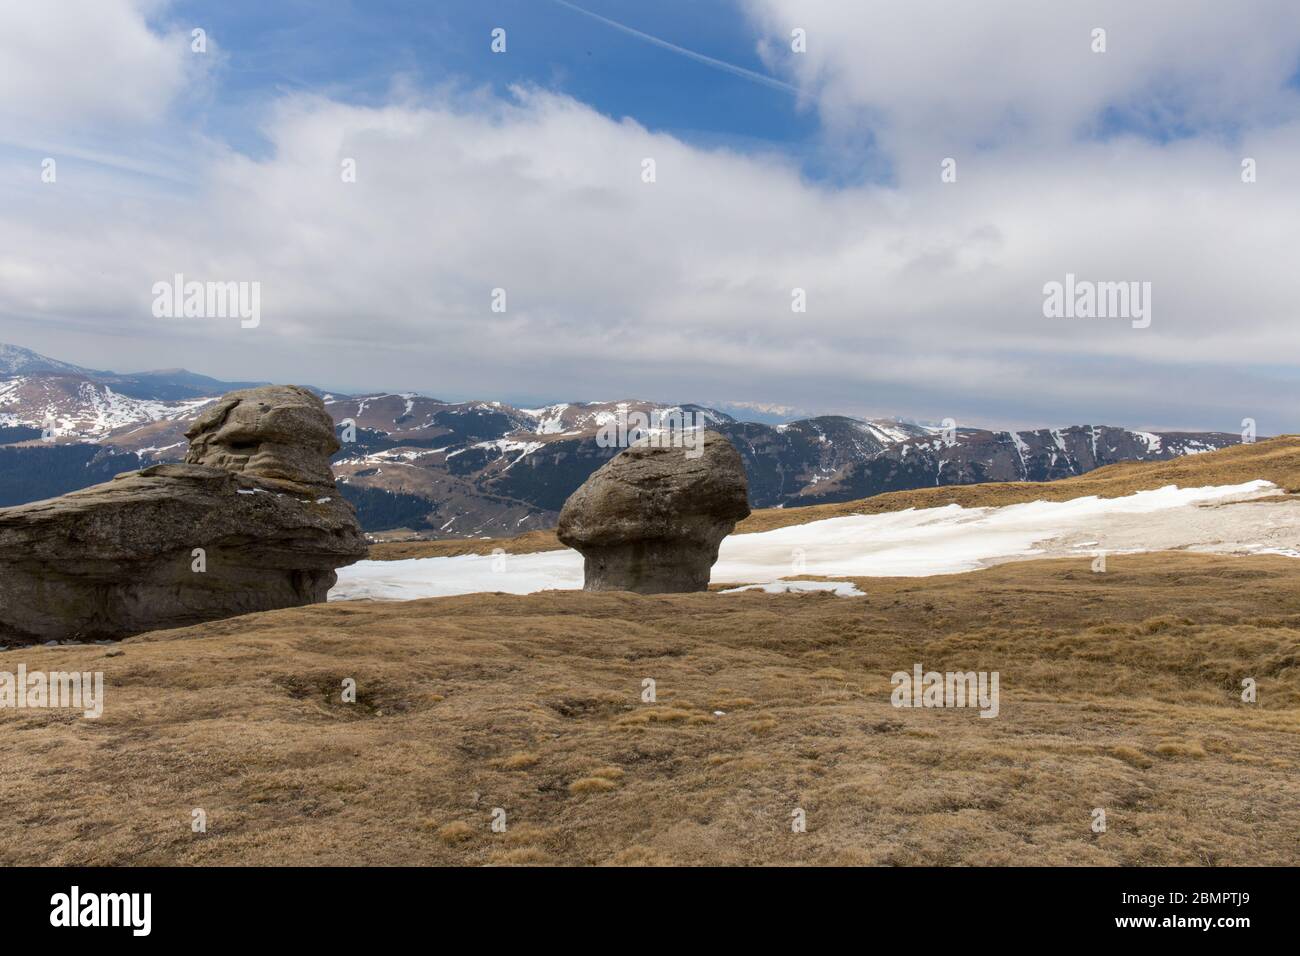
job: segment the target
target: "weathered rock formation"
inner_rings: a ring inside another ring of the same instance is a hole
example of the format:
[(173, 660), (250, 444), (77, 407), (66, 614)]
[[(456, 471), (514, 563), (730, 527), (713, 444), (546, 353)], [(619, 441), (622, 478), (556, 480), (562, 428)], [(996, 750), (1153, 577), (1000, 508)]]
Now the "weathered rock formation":
[(740, 456), (727, 439), (714, 431), (705, 431), (702, 454), (691, 458), (683, 447), (631, 446), (597, 470), (563, 505), (557, 531), (561, 541), (583, 553), (586, 591), (625, 590), (648, 594), (707, 590), (711, 568), (717, 559), (720, 542), (749, 513), (746, 476)]
[(352, 507), (336, 492), (328, 458), (339, 446), (323, 402), (308, 390), (294, 386), (267, 386), (228, 393), (185, 433), (191, 444), (184, 463), (155, 465), (61, 497), (0, 510), (0, 638), (11, 641), (117, 638), (152, 629), (179, 626), (246, 613), (323, 601), (336, 579), (335, 569), (363, 558), (367, 548)]

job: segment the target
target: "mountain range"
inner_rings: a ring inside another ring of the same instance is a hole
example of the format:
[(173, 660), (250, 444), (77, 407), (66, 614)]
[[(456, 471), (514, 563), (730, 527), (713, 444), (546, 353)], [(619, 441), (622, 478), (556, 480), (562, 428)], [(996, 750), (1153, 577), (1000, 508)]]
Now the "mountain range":
[[(553, 526), (564, 500), (597, 468), (620, 450), (597, 441), (598, 430), (625, 413), (686, 412), (729, 439), (739, 451), (747, 469), (752, 508), (789, 507), (852, 500), (893, 490), (990, 481), (1046, 481), (1076, 475), (1119, 461), (1165, 459), (1239, 443), (1239, 435), (1219, 432), (1145, 432), (1094, 423), (1025, 431), (953, 430), (907, 422), (828, 415), (777, 424), (742, 421), (710, 407), (637, 401), (577, 402), (522, 409), (494, 401), (449, 402), (413, 393), (350, 395), (321, 392), (345, 442), (333, 465), (342, 493), (356, 506), (365, 530), (435, 537), (506, 536)], [(62, 494), (152, 462), (179, 459), (186, 449), (185, 430), (201, 410), (223, 392), (260, 383), (220, 381), (179, 368), (128, 374), (82, 368), (12, 345), (0, 345), (0, 507)]]

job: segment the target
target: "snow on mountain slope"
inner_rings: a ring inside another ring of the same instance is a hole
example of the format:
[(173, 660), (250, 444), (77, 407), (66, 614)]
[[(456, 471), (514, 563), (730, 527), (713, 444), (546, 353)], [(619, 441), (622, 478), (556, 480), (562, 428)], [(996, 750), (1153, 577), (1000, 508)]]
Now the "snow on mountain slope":
[(59, 372), (89, 376), (95, 373), (85, 368), (46, 357), (29, 349), (9, 344), (0, 343), (0, 376), (8, 376), (37, 373)]
[(699, 424), (709, 427), (735, 422), (730, 416), (716, 410), (693, 404), (673, 405), (635, 400), (624, 400), (612, 402), (588, 402), (566, 403), (519, 411), (533, 419), (530, 431), (538, 436), (559, 435), (570, 437), (592, 433), (605, 426), (628, 420), (630, 416), (643, 415), (650, 420), (655, 414), (664, 419), (687, 421), (689, 427)]
[(119, 394), (109, 385), (63, 375), (16, 376), (0, 382), (0, 425), (25, 425), (47, 430), (56, 438), (96, 440), (124, 427), (162, 421), (189, 422), (212, 398), (204, 398), (170, 401), (138, 399)]
[(1081, 425), (1064, 428), (997, 432), (978, 429), (958, 429), (954, 435), (929, 434), (888, 445), (875, 454), (852, 461), (822, 482), (816, 482), (795, 493), (790, 503), (805, 504), (853, 500), (886, 492), (938, 485), (978, 483), (996, 481), (1046, 481), (1078, 475), (1115, 462), (1165, 459), (1226, 447), (1240, 442), (1240, 436), (1228, 433), (1148, 433), (1101, 425)]

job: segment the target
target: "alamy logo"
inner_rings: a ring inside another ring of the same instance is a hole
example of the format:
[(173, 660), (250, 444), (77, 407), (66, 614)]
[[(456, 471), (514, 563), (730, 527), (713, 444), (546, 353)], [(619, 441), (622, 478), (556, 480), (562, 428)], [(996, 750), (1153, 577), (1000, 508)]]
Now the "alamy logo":
[(608, 416), (599, 426), (596, 438), (598, 447), (607, 448), (626, 448), (634, 445), (660, 448), (681, 447), (686, 449), (685, 458), (692, 459), (702, 457), (705, 431), (703, 415), (697, 412), (690, 412), (677, 408), (653, 411), (648, 415), (640, 411), (628, 413), (626, 405), (619, 405), (617, 414)]
[(1073, 273), (1066, 273), (1065, 283), (1050, 281), (1043, 286), (1043, 315), (1048, 318), (1129, 318), (1133, 328), (1147, 328), (1151, 325), (1152, 285), (1149, 281), (1094, 282), (1087, 280), (1077, 280)]
[(24, 709), (65, 708), (81, 709), (85, 718), (96, 719), (102, 715), (104, 698), (102, 672), (27, 672), (25, 664), (19, 664), (17, 672), (0, 671), (0, 708)]
[(211, 282), (186, 281), (183, 274), (177, 273), (170, 282), (158, 281), (152, 287), (153, 300), (152, 313), (155, 318), (238, 318), (242, 328), (256, 328), (260, 323), (260, 282)]
[(81, 893), (78, 886), (74, 885), (69, 893), (58, 893), (51, 897), (50, 924), (55, 927), (131, 927), (135, 937), (148, 936), (151, 931), (151, 893)]
[(923, 672), (922, 664), (916, 663), (911, 674), (900, 671), (891, 675), (891, 683), (895, 688), (891, 695), (891, 704), (897, 708), (944, 707), (979, 707), (981, 718), (993, 718), (999, 714), (999, 672)]

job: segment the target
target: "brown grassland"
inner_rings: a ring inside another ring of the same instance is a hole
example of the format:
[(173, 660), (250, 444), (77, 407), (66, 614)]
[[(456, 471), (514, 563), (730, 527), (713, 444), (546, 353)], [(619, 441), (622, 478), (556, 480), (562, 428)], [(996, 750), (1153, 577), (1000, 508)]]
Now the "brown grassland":
[[(38, 647), (0, 653), (0, 669), (104, 671), (105, 714), (94, 721), (68, 711), (0, 710), (0, 863), (15, 864), (1296, 864), (1300, 857), (1300, 565), (1288, 558), (1163, 554), (1112, 557), (1104, 574), (1090, 573), (1088, 558), (1012, 563), (963, 575), (859, 580), (867, 598), (755, 593), (647, 596), (569, 592), (476, 595), (395, 603), (345, 602), (265, 613), (131, 638), (117, 646)], [(991, 720), (970, 709), (895, 709), (888, 677), (918, 662), (931, 670), (998, 670), (1002, 712)], [(1243, 677), (1258, 681), (1258, 703), (1240, 701)], [(793, 809), (806, 811), (807, 833), (790, 832)], [(356, 679), (359, 701), (342, 703), (341, 684)], [(191, 832), (192, 809), (207, 813), (207, 832)], [(657, 702), (640, 701), (646, 677), (657, 681)], [(1106, 811), (1107, 832), (1091, 831), (1093, 808)], [(497, 807), (506, 810), (506, 832), (489, 827)]]
[(400, 541), (371, 544), (368, 557), (373, 560), (402, 560), (412, 558), (449, 557), (471, 554), (484, 555), (492, 553), (494, 549), (500, 547), (512, 554), (523, 554), (562, 549), (564, 547), (557, 538), (554, 530), (548, 529), (529, 532), (506, 539), (481, 538)]

